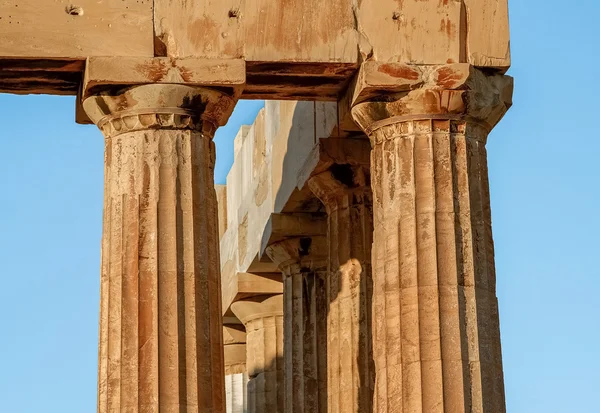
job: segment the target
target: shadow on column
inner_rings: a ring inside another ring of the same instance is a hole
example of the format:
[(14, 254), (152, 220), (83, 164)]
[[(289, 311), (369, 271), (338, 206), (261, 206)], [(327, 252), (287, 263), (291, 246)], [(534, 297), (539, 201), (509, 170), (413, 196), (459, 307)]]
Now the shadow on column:
[[(366, 301), (360, 306), (365, 312), (359, 317), (366, 322), (360, 322), (358, 336), (362, 338), (357, 344), (365, 352), (355, 360), (358, 367), (359, 384), (357, 391), (357, 399), (353, 412), (339, 411), (339, 413), (372, 413), (375, 371), (372, 353), (372, 324), (371, 315), (373, 290), (370, 263), (372, 242), (365, 246), (368, 252), (366, 257), (354, 257), (352, 253), (347, 258), (353, 261), (360, 261), (363, 270), (357, 294)], [(301, 102), (296, 105), (290, 130), (282, 171), (299, 171), (304, 162), (303, 153), (307, 155), (320, 138), (326, 138), (326, 136), (316, 136), (315, 116), (307, 116), (307, 105), (313, 105), (313, 102)], [(307, 185), (301, 189), (296, 188), (290, 193), (289, 187), (281, 186), (274, 194), (275, 212), (285, 212), (322, 213), (326, 210), (324, 205), (310, 190)], [(308, 289), (313, 282), (317, 312), (316, 316), (319, 332), (327, 337), (327, 322), (330, 312), (330, 303), (337, 299), (342, 285), (330, 289), (327, 295), (326, 278), (331, 278), (333, 269), (322, 278), (315, 276), (312, 281), (305, 280)], [(341, 371), (327, 371), (327, 350), (318, 348), (319, 368), (323, 368), (328, 374), (320, 376), (319, 389), (328, 389), (328, 379), (334, 374), (341, 376), (352, 373)], [(365, 212), (360, 208), (366, 208), (371, 216), (370, 232), (366, 238), (372, 240), (372, 205), (354, 205), (350, 207), (351, 220), (359, 220)], [(338, 413), (330, 407), (323, 406), (323, 411), (319, 405), (319, 412)], [(318, 397), (326, 402), (328, 398), (327, 393)], [(318, 341), (329, 344), (328, 338), (322, 340)], [(293, 389), (286, 389), (286, 396)], [(352, 397), (351, 393), (341, 397)], [(307, 136), (313, 137), (311, 143)], [(364, 278), (365, 270), (368, 275)], [(308, 144), (310, 149), (306, 150)]]

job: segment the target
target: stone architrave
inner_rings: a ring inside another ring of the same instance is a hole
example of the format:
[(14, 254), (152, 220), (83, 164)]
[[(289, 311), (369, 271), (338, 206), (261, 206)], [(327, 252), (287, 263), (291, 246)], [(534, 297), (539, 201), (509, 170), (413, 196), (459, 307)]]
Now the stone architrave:
[(329, 413), (371, 413), (374, 382), (374, 372), (371, 337), (371, 312), (372, 300), (371, 253), (373, 228), (372, 217), (372, 197), (370, 185), (369, 164), (370, 147), (368, 139), (338, 139), (330, 138), (321, 140), (313, 152), (314, 156), (309, 160), (308, 165), (312, 172), (307, 182), (310, 189), (325, 205), (328, 217), (328, 273), (326, 278), (327, 316), (327, 389)]
[(213, 179), (215, 150), (212, 140), (216, 128), (225, 123), (235, 104), (232, 98), (219, 91), (179, 85), (155, 84), (125, 88), (88, 97), (82, 105), (105, 135), (105, 188), (101, 272), (101, 290), (98, 413), (136, 412), (145, 413), (206, 412), (221, 413), (225, 411), (217, 205)]
[(283, 294), (285, 321), (284, 330), (285, 386), (286, 392), (285, 413), (323, 413), (327, 412), (327, 384), (326, 367), (327, 343), (326, 339), (327, 321), (327, 305), (325, 291), (327, 264), (327, 239), (325, 235), (316, 235), (288, 238), (272, 243), (266, 248), (266, 252), (283, 274)]
[(460, 412), (505, 413), (505, 405), (491, 220), (487, 164), (485, 144), (489, 133), (511, 105), (512, 79), (508, 76), (487, 74), (464, 63), (438, 67), (412, 66), (396, 67), (397, 79), (386, 88), (396, 93), (384, 94), (380, 90), (364, 96), (359, 75), (352, 113), (355, 120), (369, 136), (372, 146), (371, 178), (373, 194), (374, 232), (373, 257), (373, 349), (376, 373), (374, 413), (456, 413)]
[(283, 331), (283, 298), (282, 294), (257, 296), (232, 303), (231, 310), (246, 327), (246, 367), (249, 380), (247, 389), (248, 403), (248, 413), (260, 413), (267, 412), (284, 413), (284, 394)]
[(247, 386), (248, 378), (246, 370), (246, 334), (242, 325), (224, 325), (223, 330), (224, 356), (226, 409), (226, 413), (247, 413)]

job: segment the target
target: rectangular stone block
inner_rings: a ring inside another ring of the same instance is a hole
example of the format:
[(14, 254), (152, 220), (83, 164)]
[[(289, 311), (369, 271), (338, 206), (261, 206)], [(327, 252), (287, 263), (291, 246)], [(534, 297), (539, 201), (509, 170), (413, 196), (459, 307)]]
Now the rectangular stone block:
[(90, 56), (153, 56), (153, 0), (130, 1), (114, 0), (80, 0), (73, 3), (44, 0), (2, 0), (0, 4), (0, 57), (61, 58), (75, 58), (84, 59)]

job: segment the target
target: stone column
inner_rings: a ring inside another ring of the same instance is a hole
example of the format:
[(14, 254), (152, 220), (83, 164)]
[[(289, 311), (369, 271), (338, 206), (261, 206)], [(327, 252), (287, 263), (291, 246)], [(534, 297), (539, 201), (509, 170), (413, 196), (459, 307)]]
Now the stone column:
[(396, 72), (422, 84), (404, 89), (397, 78), (394, 89), (396, 94), (371, 96), (351, 109), (354, 119), (370, 137), (372, 148), (371, 180), (373, 189), (374, 233), (373, 256), (373, 348), (376, 372), (374, 413), (465, 413), (505, 413), (505, 407), (498, 313), (486, 154), (485, 146), (488, 134), (510, 106), (512, 83), (510, 78), (499, 75), (489, 76), (467, 65), (450, 65), (436, 68), (411, 66)]
[(84, 109), (105, 135), (105, 188), (101, 272), (101, 288), (98, 413), (132, 412), (157, 413), (225, 412), (217, 208), (213, 177), (215, 150), (212, 138), (216, 128), (225, 122), (235, 102), (220, 92), (178, 85), (153, 84), (122, 89), (117, 92), (92, 96), (84, 101)]
[(283, 289), (285, 322), (284, 329), (285, 390), (285, 413), (325, 413), (327, 409), (327, 378), (326, 374), (327, 340), (326, 334), (327, 324), (327, 305), (325, 291), (327, 264), (327, 240), (325, 236), (289, 238), (270, 244), (266, 252), (283, 273)]
[(246, 334), (242, 326), (234, 325), (225, 325), (223, 328), (224, 352), (225, 380), (226, 413), (247, 413), (247, 386), (248, 378), (246, 370)]
[(372, 202), (368, 158), (370, 150), (367, 140), (340, 140), (321, 143), (325, 149), (333, 144), (348, 146), (355, 160), (365, 160), (361, 163), (333, 163), (327, 170), (317, 173), (308, 180), (308, 185), (325, 206), (328, 214), (328, 252), (329, 267), (326, 283), (328, 310), (327, 327), (328, 413), (371, 413), (374, 382), (374, 370), (371, 346), (371, 312), (372, 300), (371, 253), (373, 228), (372, 219)]
[(269, 296), (258, 296), (232, 303), (230, 308), (246, 327), (246, 360), (247, 372), (249, 380), (247, 393), (248, 397), (248, 413), (255, 413), (271, 412), (276, 413), (284, 413), (284, 405), (283, 338), (283, 298), (281, 294)]

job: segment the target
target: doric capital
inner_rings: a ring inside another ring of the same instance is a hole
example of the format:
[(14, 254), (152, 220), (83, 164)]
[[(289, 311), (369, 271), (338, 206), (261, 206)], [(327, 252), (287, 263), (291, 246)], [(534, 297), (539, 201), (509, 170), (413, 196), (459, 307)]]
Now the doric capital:
[(197, 130), (212, 138), (216, 129), (226, 123), (235, 105), (235, 99), (228, 95), (219, 91), (207, 88), (170, 84), (150, 84), (120, 89), (115, 91), (109, 90), (88, 98), (82, 103), (87, 114), (98, 126), (107, 138), (118, 135), (123, 133), (154, 129), (183, 130)]
[(270, 317), (283, 316), (283, 294), (278, 294), (276, 295), (270, 295), (258, 296), (235, 302), (231, 306), (232, 311), (244, 325), (257, 319)]
[(371, 199), (370, 174), (369, 169), (361, 166), (353, 166), (345, 164), (335, 164), (330, 169), (323, 172), (310, 178), (308, 182), (309, 187), (316, 197), (321, 200), (329, 212), (336, 209), (344, 201), (342, 200), (350, 196), (352, 200), (351, 204), (362, 204), (366, 199)]
[(356, 196), (358, 203), (365, 195), (369, 197), (370, 189), (370, 156), (371, 148), (368, 140), (364, 138), (329, 138), (320, 140), (311, 153), (299, 174), (298, 185), (299, 190), (307, 184), (315, 196), (321, 200), (328, 210), (338, 204), (338, 200), (349, 195)]
[(314, 271), (326, 267), (327, 251), (327, 216), (322, 213), (283, 213), (281, 214), (272, 214), (266, 226), (261, 244), (261, 251), (267, 254), (284, 274), (298, 273), (304, 270)]
[(503, 75), (487, 75), (480, 70), (466, 63), (437, 66), (425, 66), (390, 63), (366, 62), (361, 67), (353, 88), (348, 91), (353, 120), (370, 136), (379, 128), (407, 120), (424, 119), (436, 119), (461, 120), (471, 122), (482, 127), (489, 132), (500, 120), (512, 104), (513, 78)]
[(242, 326), (224, 325), (223, 330), (224, 355), (225, 375), (242, 373), (245, 372), (246, 358), (246, 333)]
[(323, 138), (315, 145), (307, 158), (298, 175), (297, 185), (298, 189), (302, 189), (310, 178), (335, 167), (335, 165), (347, 165), (351, 167), (358, 167), (369, 168), (370, 164), (370, 156), (371, 148), (368, 140), (364, 136), (359, 138)]
[(314, 271), (325, 270), (327, 266), (328, 251), (327, 236), (324, 234), (307, 237), (299, 237), (287, 238), (270, 244), (266, 249), (266, 253), (285, 275), (291, 275), (300, 273), (306, 271)]

